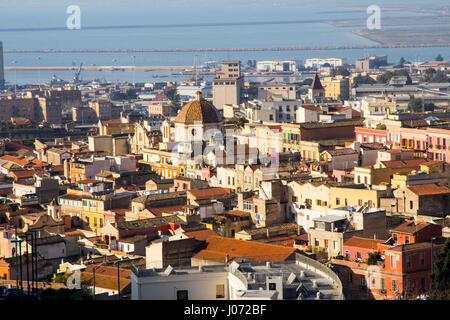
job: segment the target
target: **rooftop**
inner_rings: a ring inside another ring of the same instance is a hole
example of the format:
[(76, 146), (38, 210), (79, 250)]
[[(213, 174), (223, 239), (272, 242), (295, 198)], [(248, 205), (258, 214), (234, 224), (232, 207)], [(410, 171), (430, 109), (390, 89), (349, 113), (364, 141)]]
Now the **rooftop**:
[(317, 217), (319, 218), (314, 218), (313, 221), (324, 222), (332, 223), (333, 222), (344, 220), (346, 220), (346, 217), (331, 215), (325, 215), (327, 216)]
[(447, 188), (449, 187), (443, 185), (441, 186), (431, 183), (433, 184), (426, 184), (407, 186), (406, 188), (410, 190), (410, 191), (419, 196), (435, 195), (440, 194), (450, 194), (450, 188)]
[(382, 243), (386, 241), (384, 240), (375, 239), (369, 238), (365, 238), (354, 236), (344, 242), (344, 246), (349, 246), (361, 248), (372, 249), (376, 249), (378, 243)]

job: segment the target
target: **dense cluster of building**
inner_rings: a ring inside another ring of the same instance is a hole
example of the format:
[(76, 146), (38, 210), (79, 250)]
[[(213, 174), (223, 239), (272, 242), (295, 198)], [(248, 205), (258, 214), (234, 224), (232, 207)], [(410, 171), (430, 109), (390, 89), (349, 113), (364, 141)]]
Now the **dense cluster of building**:
[[(441, 89), (450, 83), (424, 83), (419, 76), (425, 65), (408, 65), (412, 82), (392, 78), (390, 83), (360, 84), (354, 80), (363, 77), (374, 79), (395, 67), (388, 65), (386, 55), (358, 60), (352, 68), (341, 58), (297, 60), (258, 62), (256, 70), (262, 73), (289, 73), (304, 68), (313, 72), (311, 82), (246, 82), (241, 61), (224, 61), (211, 83), (178, 83), (126, 84), (92, 82), (59, 87), (46, 84), (5, 91), (0, 98), (0, 124), (9, 130), (0, 145), (0, 285), (14, 285), (18, 281), (61, 279), (79, 271), (84, 285), (98, 297), (128, 296), (134, 299), (206, 299), (240, 300), (251, 299), (407, 299), (426, 294), (429, 289), (434, 256), (449, 236), (450, 192), (449, 184), (450, 142), (449, 94)], [(413, 95), (434, 106), (434, 111), (408, 110)], [(35, 126), (41, 131), (62, 129), (62, 136), (24, 134), (23, 130)], [(28, 275), (28, 252), (36, 252), (37, 274)], [(430, 63), (425, 66), (445, 73), (450, 63)], [(136, 96), (119, 102), (112, 97), (118, 93), (130, 95), (131, 90)], [(175, 99), (167, 93), (175, 88), (182, 105), (177, 107)], [(35, 241), (27, 241), (29, 232), (37, 235)], [(345, 66), (349, 74), (335, 74)]]

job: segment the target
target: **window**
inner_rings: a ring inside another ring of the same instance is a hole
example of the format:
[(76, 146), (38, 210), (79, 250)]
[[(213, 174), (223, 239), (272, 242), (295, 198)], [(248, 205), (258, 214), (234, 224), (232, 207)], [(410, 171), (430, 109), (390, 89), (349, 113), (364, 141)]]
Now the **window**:
[(352, 273), (353, 272), (349, 271), (348, 276), (348, 283), (352, 283)]
[(340, 203), (340, 198), (336, 198), (336, 205), (339, 205)]
[(423, 291), (425, 290), (425, 278), (421, 278), (420, 283), (420, 290)]
[(393, 239), (396, 244), (398, 239), (397, 236), (397, 235), (395, 232), (393, 235)]
[(407, 268), (411, 268), (412, 261), (411, 256), (407, 256)]
[(358, 259), (361, 259), (361, 254), (362, 253), (358, 252), (357, 251), (356, 256)]
[(177, 290), (177, 300), (188, 300), (188, 291), (186, 290)]
[(398, 289), (397, 281), (396, 279), (392, 279), (391, 282), (391, 290), (393, 291), (397, 291)]
[(269, 290), (271, 291), (276, 290), (276, 284), (274, 283), (269, 283)]
[(382, 290), (386, 290), (386, 279), (384, 278), (380, 278), (380, 289)]
[(410, 243), (409, 238), (409, 236), (405, 236), (405, 243), (408, 244)]
[(366, 286), (365, 276), (364, 275), (360, 275), (360, 284), (362, 287)]
[(376, 277), (372, 276), (374, 277), (371, 277), (371, 288), (376, 288)]
[(424, 253), (420, 253), (420, 264), (423, 265), (425, 264), (425, 258)]
[(319, 240), (317, 239), (315, 239), (315, 246), (318, 247), (319, 245)]
[(393, 255), (391, 255), (390, 258), (390, 267), (393, 269), (397, 268), (396, 267), (397, 256)]
[(413, 210), (413, 202), (411, 199), (410, 204), (410, 210)]
[(349, 250), (345, 250), (345, 258), (349, 259)]
[(224, 286), (224, 285), (216, 285), (216, 298), (225, 298), (224, 291), (225, 293)]

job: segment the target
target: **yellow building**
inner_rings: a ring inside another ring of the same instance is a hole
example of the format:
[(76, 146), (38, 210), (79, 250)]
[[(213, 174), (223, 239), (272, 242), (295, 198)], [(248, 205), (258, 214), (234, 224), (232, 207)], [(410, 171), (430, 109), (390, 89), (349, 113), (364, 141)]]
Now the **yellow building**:
[(283, 152), (290, 151), (294, 152), (295, 151), (301, 152), (300, 151), (301, 147), (300, 134), (300, 126), (297, 124), (284, 124), (281, 126), (282, 136), (282, 148)]
[(337, 76), (335, 77), (327, 77), (323, 79), (322, 80), (322, 84), (325, 90), (325, 97), (331, 99), (336, 100), (340, 100), (341, 93), (343, 96), (347, 96), (350, 94), (350, 90), (349, 79), (345, 77), (341, 76)]
[(112, 120), (107, 120), (99, 121), (98, 126), (99, 130), (99, 134), (100, 136), (105, 135), (111, 135), (127, 133), (134, 133), (134, 125), (129, 124), (129, 122), (122, 122), (122, 119), (110, 119)]
[(87, 224), (91, 230), (97, 234), (99, 234), (104, 225), (105, 200), (101, 199), (83, 198), (82, 202), (83, 206), (83, 219)]
[(371, 208), (380, 208), (380, 198), (387, 197), (390, 195), (390, 189), (385, 186), (375, 189), (359, 184), (361, 185), (351, 185), (331, 187), (330, 190), (330, 199), (329, 203), (331, 208), (337, 208), (347, 206), (361, 206), (365, 205)]

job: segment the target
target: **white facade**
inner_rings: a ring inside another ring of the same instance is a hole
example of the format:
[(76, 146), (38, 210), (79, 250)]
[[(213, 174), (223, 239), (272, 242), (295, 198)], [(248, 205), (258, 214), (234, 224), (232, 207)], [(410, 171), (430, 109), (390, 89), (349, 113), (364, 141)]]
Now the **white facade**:
[(319, 112), (316, 110), (312, 110), (308, 108), (306, 108), (300, 107), (296, 112), (296, 123), (315, 122), (317, 122), (319, 119)]
[[(342, 285), (337, 275), (324, 265), (307, 257), (297, 254), (295, 261), (288, 261), (261, 263), (245, 263), (247, 268), (242, 268), (238, 263), (234, 262), (230, 265), (209, 265), (193, 267), (185, 267), (173, 268), (169, 266), (165, 269), (154, 269), (138, 270), (134, 267), (130, 273), (131, 279), (132, 300), (176, 300), (182, 298), (189, 300), (281, 300), (285, 299), (296, 300), (304, 300), (321, 299), (338, 300), (343, 298), (342, 291)], [(283, 290), (287, 286), (294, 288), (298, 287), (303, 281), (320, 283), (320, 287), (300, 293), (295, 290)]]
[(314, 68), (319, 67), (327, 63), (335, 68), (335, 67), (340, 66), (342, 66), (345, 59), (346, 58), (310, 58), (312, 59), (307, 59), (305, 64), (305, 68)]
[(294, 72), (298, 71), (299, 66), (302, 64), (301, 61), (297, 60), (267, 60), (265, 61), (258, 61), (256, 67), (257, 71), (260, 72)]

